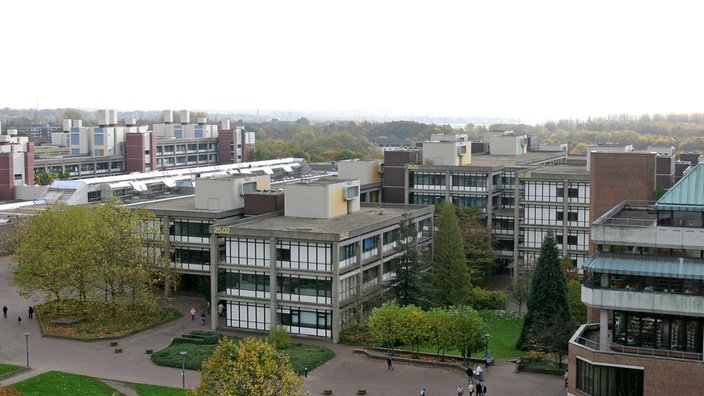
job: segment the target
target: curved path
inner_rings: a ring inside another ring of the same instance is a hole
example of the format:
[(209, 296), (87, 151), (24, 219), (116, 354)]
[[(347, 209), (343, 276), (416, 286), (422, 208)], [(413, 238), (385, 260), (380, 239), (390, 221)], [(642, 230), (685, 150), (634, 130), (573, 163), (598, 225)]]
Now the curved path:
[[(28, 319), (28, 307), (31, 302), (19, 296), (15, 289), (7, 284), (9, 257), (0, 257), (0, 305), (8, 306), (8, 319), (0, 317), (0, 362), (25, 366), (27, 357), (24, 333), (29, 333), (29, 358), (31, 370), (0, 381), (0, 386), (11, 384), (46, 371), (55, 370), (101, 378), (116, 382), (120, 381), (177, 387), (181, 387), (181, 369), (155, 366), (145, 352), (148, 348), (156, 351), (167, 347), (172, 339), (188, 332), (192, 329), (203, 329), (198, 320), (192, 321), (188, 312), (193, 305), (199, 312), (205, 310), (205, 302), (202, 298), (178, 297), (174, 305), (183, 313), (184, 317), (152, 329), (118, 340), (123, 353), (115, 353), (108, 341), (74, 341), (41, 336), (36, 321)], [(434, 368), (396, 362), (393, 371), (386, 370), (386, 360), (370, 358), (354, 352), (352, 347), (332, 344), (324, 340), (297, 337), (294, 342), (312, 343), (328, 347), (336, 353), (336, 357), (322, 366), (308, 373), (304, 387), (312, 395), (320, 395), (325, 389), (333, 389), (333, 395), (355, 395), (358, 388), (365, 388), (368, 395), (404, 396), (417, 395), (422, 387), (426, 387), (428, 396), (452, 395), (459, 384), (466, 385), (466, 375), (458, 370)], [(485, 370), (485, 382), (490, 395), (552, 396), (565, 395), (564, 381), (559, 377), (526, 373), (514, 374), (514, 364), (507, 360), (497, 360), (497, 365)], [(186, 387), (192, 389), (200, 382), (200, 375), (197, 371), (185, 370)], [(223, 333), (247, 337), (247, 333), (227, 331)], [(18, 323), (17, 316), (22, 316), (22, 322)]]

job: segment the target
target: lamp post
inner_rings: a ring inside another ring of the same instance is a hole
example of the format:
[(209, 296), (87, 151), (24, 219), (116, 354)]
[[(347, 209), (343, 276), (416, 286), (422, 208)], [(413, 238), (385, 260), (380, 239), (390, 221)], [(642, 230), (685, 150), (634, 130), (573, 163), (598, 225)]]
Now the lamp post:
[(487, 333), (484, 334), (485, 340), (485, 353), (484, 355), (485, 367), (488, 368), (490, 357), (488, 350), (488, 342), (490, 335)]
[(26, 341), (26, 367), (29, 367), (29, 346), (28, 341), (30, 334), (29, 332), (24, 333), (24, 334)]
[(182, 356), (182, 369), (181, 373), (182, 379), (182, 388), (185, 389), (185, 355), (188, 353), (184, 351), (178, 353)]

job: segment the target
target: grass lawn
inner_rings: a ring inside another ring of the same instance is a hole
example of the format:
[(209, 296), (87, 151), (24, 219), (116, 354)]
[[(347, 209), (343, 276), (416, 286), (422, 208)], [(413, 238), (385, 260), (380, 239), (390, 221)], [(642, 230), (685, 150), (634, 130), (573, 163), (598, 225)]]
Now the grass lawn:
[(0, 376), (2, 376), (21, 369), (24, 367), (22, 366), (13, 365), (5, 364), (0, 364)]
[[(122, 394), (115, 389), (109, 386), (100, 380), (95, 378), (72, 374), (55, 371), (50, 371), (11, 385), (23, 395), (46, 395), (59, 396), (82, 395), (109, 396)], [(125, 387), (133, 388), (139, 396), (185, 396), (184, 389), (152, 385), (129, 383), (123, 383)]]
[[(182, 339), (175, 339), (170, 346), (160, 351), (156, 352), (152, 355), (152, 361), (159, 365), (180, 368), (182, 363), (180, 352), (187, 352), (185, 359), (185, 365), (187, 369), (200, 370), (203, 361), (211, 356), (216, 348), (216, 344), (187, 343)], [(291, 343), (288, 347), (279, 350), (287, 354), (295, 372), (302, 375), (306, 367), (309, 372), (315, 368), (321, 365), (335, 356), (334, 352), (327, 348), (311, 345), (295, 343)]]
[(488, 326), (489, 339), (488, 348), (491, 356), (495, 358), (510, 358), (524, 356), (526, 352), (516, 349), (515, 345), (521, 332), (523, 323), (523, 314), (510, 311), (480, 311), (480, 316)]

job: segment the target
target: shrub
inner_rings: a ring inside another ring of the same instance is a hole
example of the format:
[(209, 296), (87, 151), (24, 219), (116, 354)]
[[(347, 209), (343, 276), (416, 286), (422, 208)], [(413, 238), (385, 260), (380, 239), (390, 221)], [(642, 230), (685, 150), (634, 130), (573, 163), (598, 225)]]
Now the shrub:
[(470, 305), (476, 310), (505, 310), (508, 304), (508, 299), (505, 293), (497, 291), (489, 291), (475, 286), (470, 293)]
[(341, 330), (340, 335), (340, 342), (345, 344), (356, 345), (368, 345), (371, 341), (371, 337), (368, 326), (366, 324), (362, 325), (350, 325), (346, 326)]
[(291, 340), (291, 335), (285, 327), (281, 325), (278, 325), (271, 328), (269, 336), (269, 342), (277, 349), (283, 349), (287, 348), (290, 344)]

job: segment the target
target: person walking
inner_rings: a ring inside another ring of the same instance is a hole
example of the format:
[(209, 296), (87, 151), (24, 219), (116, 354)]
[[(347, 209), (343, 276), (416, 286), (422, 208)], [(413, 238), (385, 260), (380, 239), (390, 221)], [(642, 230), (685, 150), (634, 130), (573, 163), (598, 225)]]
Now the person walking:
[(419, 395), (422, 396), (427, 396), (426, 389), (427, 388), (422, 388)]
[(475, 386), (476, 396), (482, 396), (482, 388), (483, 386), (480, 381), (479, 383), (478, 380), (475, 384)]
[(21, 316), (18, 316), (18, 324), (21, 325), (22, 321), (22, 320)]
[(207, 313), (210, 314), (211, 314), (211, 302), (209, 301), (207, 301)]
[(470, 383), (466, 389), (469, 396), (473, 396), (474, 392), (475, 389), (474, 384)]
[(223, 304), (221, 302), (218, 306), (218, 316), (221, 317), (222, 317), (225, 310), (225, 308)]
[(4, 318), (7, 318), (7, 314), (8, 310), (7, 306), (4, 305), (2, 309)]
[(29, 319), (32, 319), (33, 318), (34, 308), (31, 306), (29, 306), (28, 311), (28, 315)]
[(482, 396), (486, 396), (487, 394), (487, 389), (486, 385), (482, 384)]
[(192, 307), (190, 311), (191, 316), (192, 320), (195, 320), (196, 311), (194, 307)]
[(206, 315), (203, 311), (201, 314), (201, 324), (204, 325), (205, 325), (206, 321)]
[(473, 371), (471, 367), (471, 366), (467, 368), (466, 373), (468, 377), (468, 383), (471, 384), (473, 383)]
[(387, 359), (387, 370), (393, 370), (393, 360), (391, 356), (389, 355)]
[(456, 390), (458, 396), (463, 396), (464, 392), (464, 388), (460, 385), (459, 384)]

